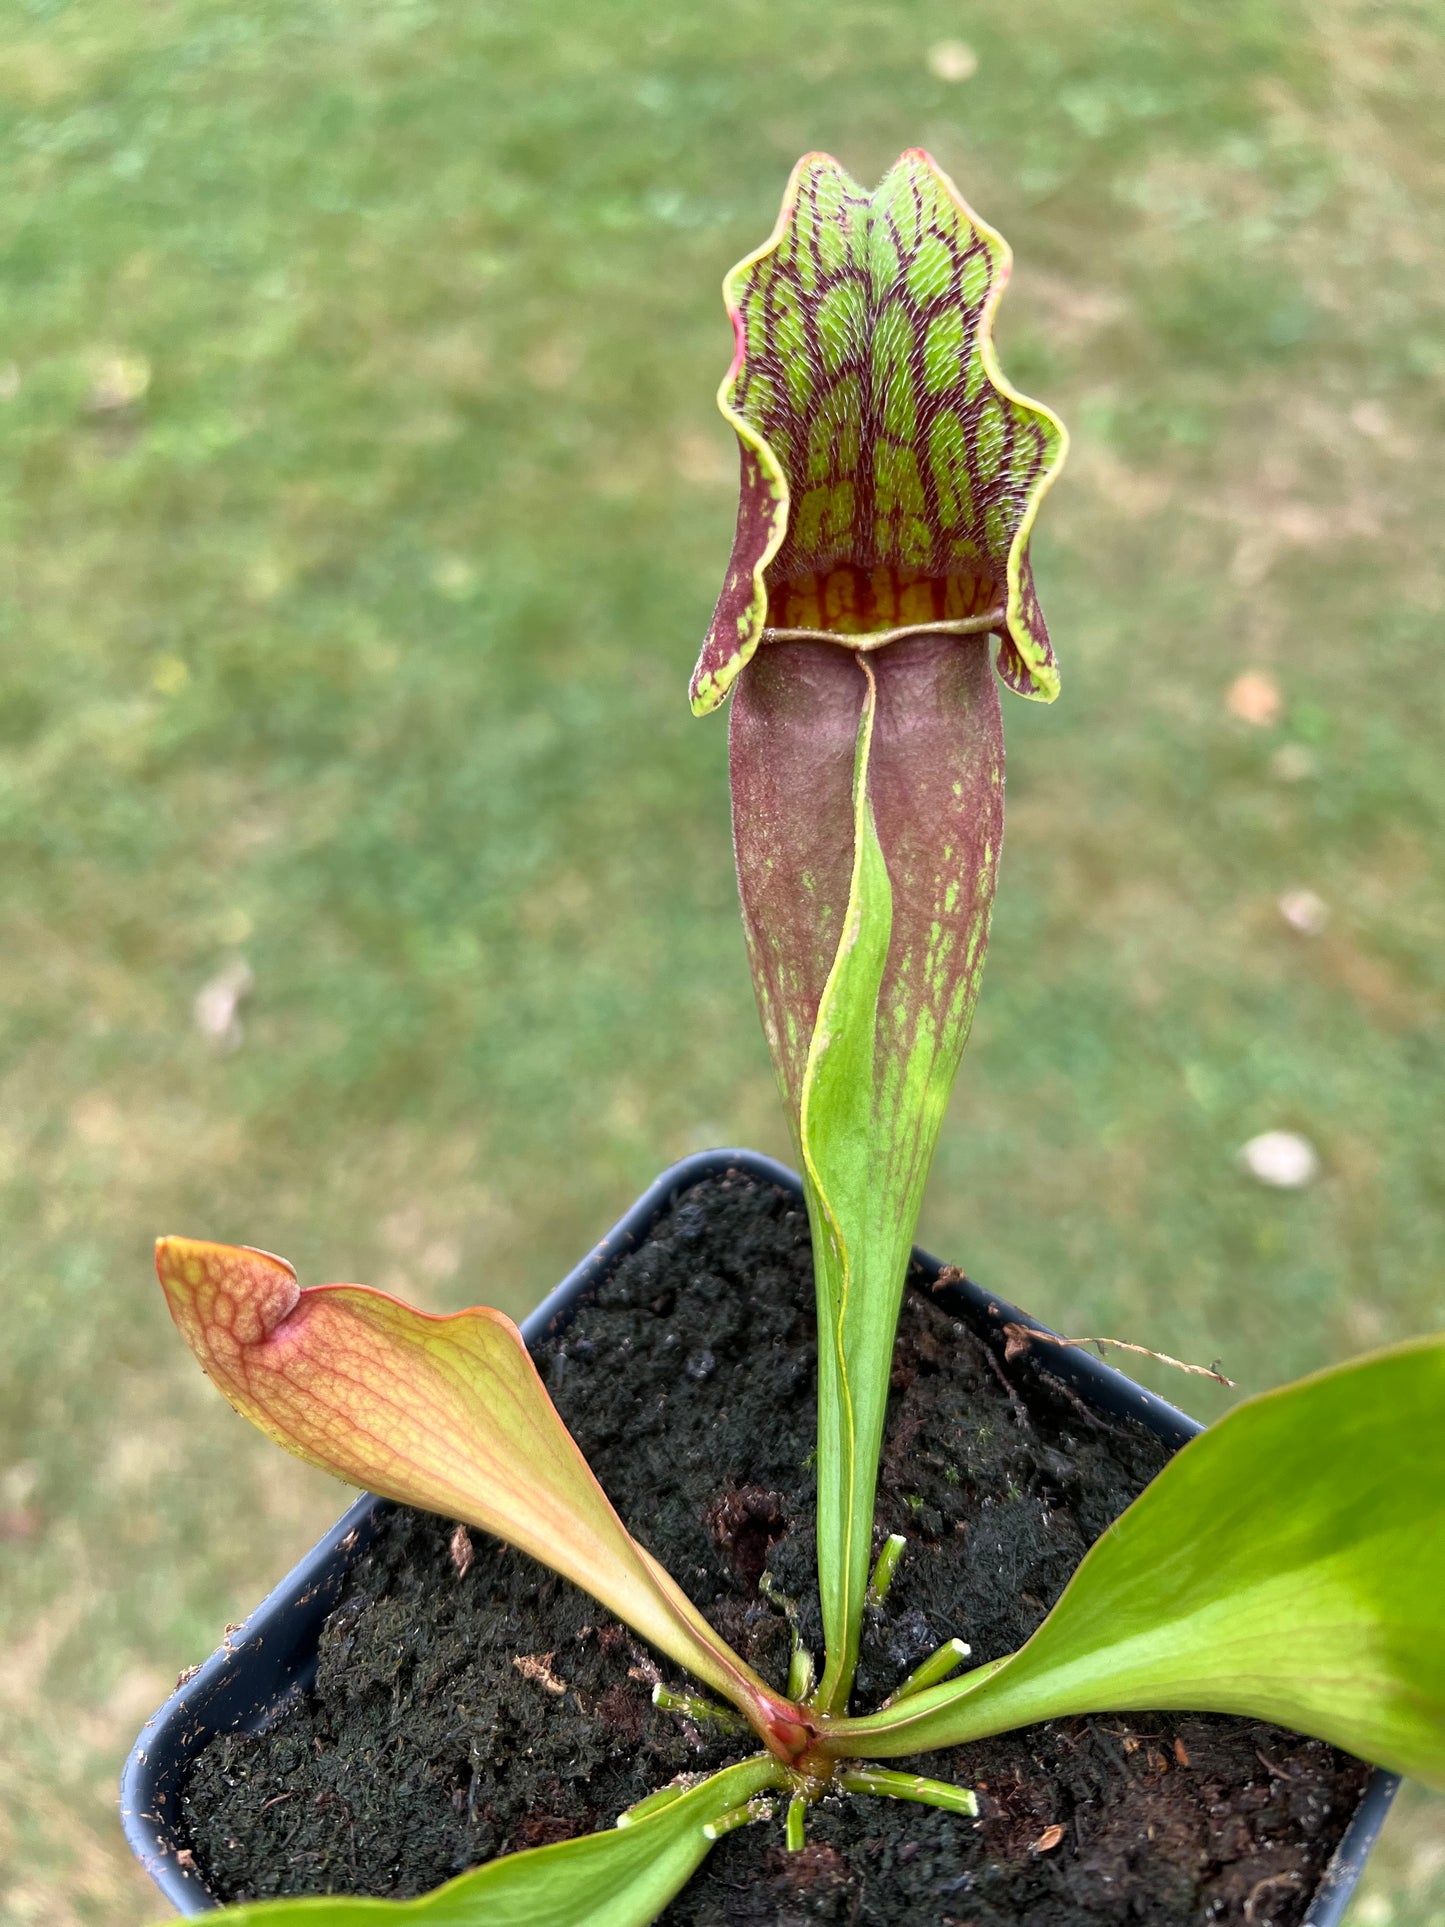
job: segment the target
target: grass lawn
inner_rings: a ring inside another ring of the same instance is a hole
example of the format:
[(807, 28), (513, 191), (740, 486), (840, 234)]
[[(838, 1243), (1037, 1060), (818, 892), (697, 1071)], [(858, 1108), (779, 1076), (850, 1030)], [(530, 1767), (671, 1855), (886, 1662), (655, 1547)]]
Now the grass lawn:
[[(1052, 710), (1008, 700), (1011, 820), (989, 974), (924, 1220), (927, 1242), (1065, 1330), (1106, 1332), (1225, 1366), (1247, 1391), (1445, 1320), (1441, 580), (1445, 388), (1445, 10), (1438, 0), (1039, 0), (1023, 14), (1009, 1), (441, 6), (430, 0), (18, 0), (0, 16), (0, 1299), (0, 1917), (6, 1927), (135, 1927), (160, 1911), (120, 1843), (115, 1776), (140, 1719), (338, 1512), (345, 1495), (252, 1436), (205, 1385), (171, 1330), (148, 1263), (154, 1233), (181, 1229), (285, 1251), (308, 1281), (355, 1277), (441, 1307), (532, 1304), (666, 1160), (718, 1141), (787, 1151), (742, 953), (728, 845), (724, 723), (691, 720), (684, 687), (730, 545), (735, 457), (711, 396), (731, 351), (717, 282), (768, 231), (792, 159), (822, 145), (870, 180), (906, 145), (929, 145), (1019, 257), (999, 332), (1005, 368), (1070, 422), (1076, 450), (1034, 545), (1065, 684)], [(1406, 1792), (1350, 1917), (1355, 1927), (1445, 1924), (1445, 1801)], [(1301, 1193), (1269, 1192), (1239, 1171), (1237, 1147), (1274, 1127), (1308, 1135), (1323, 1175)], [(192, 1018), (197, 992), (240, 958), (254, 975), (239, 1049), (217, 1050)], [(1277, 713), (1246, 723), (1225, 699), (1244, 671), (1273, 679)], [(1290, 929), (1277, 899), (1303, 888), (1329, 909), (1320, 935)], [(1155, 1380), (1205, 1417), (1226, 1395)]]

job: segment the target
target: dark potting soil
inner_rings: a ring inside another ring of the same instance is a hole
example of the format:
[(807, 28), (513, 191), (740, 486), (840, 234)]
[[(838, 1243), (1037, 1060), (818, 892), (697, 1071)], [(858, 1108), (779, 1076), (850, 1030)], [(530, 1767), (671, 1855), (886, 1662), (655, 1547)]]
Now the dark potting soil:
[[(318, 1678), (260, 1733), (217, 1738), (199, 1758), (183, 1798), (192, 1851), (212, 1893), (226, 1901), (305, 1892), (413, 1896), (492, 1856), (598, 1829), (678, 1773), (720, 1766), (749, 1748), (651, 1706), (652, 1683), (689, 1684), (579, 1591), (518, 1553), (436, 1517), (390, 1509), (322, 1635)], [(1060, 1720), (916, 1760), (916, 1770), (979, 1789), (978, 1821), (880, 1798), (829, 1798), (810, 1810), (805, 1851), (786, 1853), (777, 1821), (728, 1835), (661, 1919), (670, 1926), (939, 1923), (939, 1927), (1191, 1927), (1207, 1922), (1298, 1923), (1363, 1789), (1367, 1768), (1327, 1746), (1262, 1723), (1218, 1716), (1110, 1715)], [(626, 1522), (761, 1674), (783, 1685), (792, 1638), (781, 1600), (792, 1599), (812, 1650), (822, 1645), (813, 1565), (815, 1326), (806, 1216), (790, 1195), (741, 1175), (697, 1186), (537, 1357), (554, 1399)], [(969, 1641), (975, 1665), (1013, 1650), (1035, 1629), (1091, 1542), (1159, 1469), (1168, 1451), (1142, 1430), (1092, 1417), (1030, 1357), (1006, 1364), (981, 1338), (916, 1289), (902, 1312), (879, 1493), (878, 1534), (901, 1531), (909, 1542), (884, 1608), (870, 1610), (854, 1708), (867, 1709), (950, 1635)]]

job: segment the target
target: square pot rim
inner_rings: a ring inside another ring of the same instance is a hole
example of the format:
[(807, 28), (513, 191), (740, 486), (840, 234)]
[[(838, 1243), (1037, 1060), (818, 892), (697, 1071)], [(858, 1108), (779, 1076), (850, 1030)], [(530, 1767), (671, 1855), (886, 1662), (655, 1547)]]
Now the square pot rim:
[[(221, 1910), (196, 1872), (181, 1863), (180, 1787), (195, 1755), (220, 1732), (261, 1729), (314, 1677), (319, 1629), (341, 1594), (347, 1571), (364, 1550), (389, 1502), (363, 1493), (202, 1664), (180, 1677), (176, 1689), (144, 1724), (124, 1764), (120, 1788), (120, 1824), (132, 1852), (168, 1902), (184, 1917)], [(803, 1200), (801, 1180), (787, 1165), (749, 1149), (724, 1148), (692, 1154), (664, 1169), (609, 1231), (519, 1326), (530, 1348), (570, 1318), (581, 1294), (596, 1286), (621, 1257), (639, 1246), (683, 1192), (706, 1180), (735, 1174), (769, 1182)], [(1201, 1423), (1080, 1348), (1069, 1348), (1050, 1360), (1049, 1372), (1110, 1416), (1136, 1420), (1175, 1450), (1205, 1428)], [(1302, 1927), (1338, 1927), (1399, 1786), (1399, 1776), (1375, 1766), (1340, 1843), (1321, 1877)], [(967, 1312), (997, 1331), (1010, 1322), (1052, 1337), (1043, 1323), (963, 1276), (937, 1287), (944, 1263), (916, 1246), (910, 1275), (928, 1285), (933, 1303)]]

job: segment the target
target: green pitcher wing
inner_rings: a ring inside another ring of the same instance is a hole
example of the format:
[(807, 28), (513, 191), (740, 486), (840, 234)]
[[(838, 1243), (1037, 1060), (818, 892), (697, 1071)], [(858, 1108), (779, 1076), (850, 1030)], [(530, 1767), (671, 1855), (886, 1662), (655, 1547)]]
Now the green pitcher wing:
[(871, 1194), (869, 1163), (880, 1151), (876, 1097), (878, 1029), (882, 983), (887, 968), (892, 919), (892, 893), (869, 794), (868, 780), (877, 705), (876, 678), (860, 659), (866, 691), (860, 714), (852, 789), (852, 871), (837, 951), (820, 999), (801, 1084), (799, 1130), (818, 1284), (818, 1566), (827, 1660), (817, 1699), (825, 1710), (844, 1698), (854, 1670), (871, 1550), (871, 1526), (881, 1417), (873, 1408), (886, 1399), (888, 1373), (875, 1368), (891, 1354), (896, 1306), (872, 1260), (883, 1255), (864, 1243), (866, 1227), (857, 1222), (858, 1207)]
[(1064, 460), (1068, 438), (1056, 417), (1006, 382), (992, 346), (992, 324), (1012, 263), (1006, 242), (973, 212), (927, 153), (911, 149), (870, 194), (826, 154), (806, 155), (794, 171), (773, 236), (729, 273), (723, 289), (737, 344), (718, 402), (740, 439), (741, 472), (737, 532), (725, 583), (693, 680), (693, 707), (701, 714), (720, 703), (770, 627), (856, 632), (997, 614), (999, 673), (1019, 693), (1052, 700), (1058, 673), (1034, 586), (1028, 544), (1038, 505)]
[(914, 1754), (1068, 1713), (1167, 1709), (1228, 1712), (1264, 1718), (1310, 1733), (1387, 1767), (1445, 1788), (1445, 1334), (1381, 1351), (1246, 1402), (1186, 1445), (1090, 1551), (1040, 1629), (1018, 1653), (883, 1713), (840, 1726), (848, 1748), (873, 1758)]
[(264, 1901), (225, 1910), (226, 1927), (583, 1927), (649, 1927), (701, 1864), (714, 1842), (705, 1827), (784, 1782), (777, 1762), (761, 1756), (730, 1767), (632, 1824), (503, 1857), (451, 1881), (428, 1895), (406, 1901), (337, 1897)]
[(423, 1313), (384, 1293), (346, 1284), (302, 1289), (286, 1261), (253, 1249), (168, 1237), (157, 1242), (157, 1271), (174, 1320), (212, 1381), (237, 1410), (281, 1446), (334, 1475), (367, 1490), (477, 1525), (527, 1552), (582, 1587), (700, 1680), (740, 1705), (761, 1733), (780, 1700), (725, 1644), (662, 1568), (630, 1537), (552, 1404), (516, 1326), (501, 1313), (482, 1306), (442, 1317)]
[(1003, 743), (999, 698), (982, 638), (911, 636), (865, 656), (824, 642), (768, 642), (738, 682), (730, 725), (734, 830), (744, 925), (762, 1021), (798, 1140), (813, 1223), (820, 1323), (819, 1548), (829, 1659), (819, 1704), (839, 1706), (851, 1676), (868, 1573), (873, 1496), (897, 1313), (926, 1177), (977, 999), (1003, 830)]

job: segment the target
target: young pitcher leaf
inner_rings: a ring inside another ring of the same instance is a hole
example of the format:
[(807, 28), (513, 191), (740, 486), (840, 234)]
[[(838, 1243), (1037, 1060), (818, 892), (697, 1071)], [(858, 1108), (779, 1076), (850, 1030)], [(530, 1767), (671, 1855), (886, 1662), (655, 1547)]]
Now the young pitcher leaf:
[(1379, 1352), (1248, 1401), (1186, 1445), (1090, 1551), (1043, 1625), (1019, 1652), (951, 1684), (927, 1690), (886, 1713), (847, 1723), (832, 1736), (871, 1758), (909, 1755), (1069, 1713), (1170, 1709), (1250, 1714), (1310, 1733), (1387, 1767), (1445, 1788), (1445, 1334)]
[(628, 1534), (553, 1406), (514, 1323), (496, 1310), (475, 1308), (444, 1317), (422, 1313), (383, 1293), (347, 1284), (302, 1289), (286, 1261), (260, 1251), (171, 1237), (157, 1242), (157, 1269), (173, 1318), (210, 1378), (238, 1411), (284, 1448), (353, 1485), (482, 1527), (572, 1579), (704, 1683), (736, 1701), (753, 1719), (778, 1700), (718, 1637), (671, 1579)]
[(731, 739), (734, 830), (745, 928), (762, 1020), (799, 1143), (813, 1225), (821, 1326), (818, 1548), (829, 1659), (816, 1703), (837, 1711), (852, 1680), (869, 1561), (873, 1494), (894, 1327), (922, 1189), (978, 992), (1003, 826), (1003, 729), (987, 636), (999, 635), (999, 675), (1024, 693), (1052, 699), (1058, 675), (1033, 585), (1027, 544), (1038, 505), (1064, 457), (1066, 439), (1057, 419), (1006, 384), (991, 347), (991, 322), (1010, 267), (1007, 245), (972, 213), (926, 153), (911, 151), (869, 195), (826, 155), (806, 156), (794, 173), (776, 231), (724, 284), (738, 348), (719, 398), (743, 448), (742, 487), (733, 559), (693, 683), (694, 709), (708, 711), (735, 685)]
[(1067, 438), (1055, 416), (1008, 385), (992, 350), (992, 323), (1012, 262), (1006, 242), (971, 210), (929, 155), (912, 149), (870, 194), (826, 154), (806, 155), (793, 173), (774, 234), (728, 274), (723, 290), (737, 345), (718, 403), (740, 439), (741, 485), (735, 544), (723, 591), (692, 684), (698, 714), (718, 705), (769, 629), (883, 634), (901, 627), (967, 621), (1001, 635), (1000, 674), (1020, 693), (1049, 700), (1057, 691), (1057, 670), (1033, 584), (1027, 544), (1039, 502), (1063, 461)]
[(340, 1897), (265, 1901), (227, 1910), (227, 1927), (382, 1927), (583, 1927), (648, 1927), (692, 1876), (713, 1845), (705, 1826), (781, 1784), (784, 1777), (776, 1761), (761, 1755), (720, 1772), (630, 1825), (506, 1856), (455, 1879), (430, 1894), (406, 1902)]

